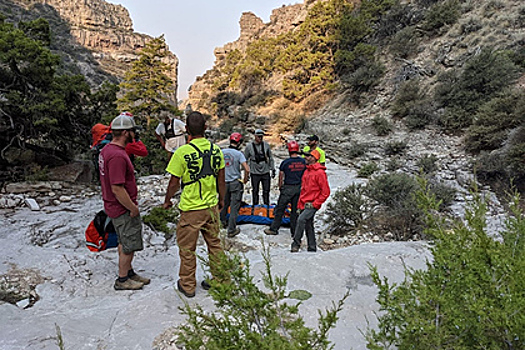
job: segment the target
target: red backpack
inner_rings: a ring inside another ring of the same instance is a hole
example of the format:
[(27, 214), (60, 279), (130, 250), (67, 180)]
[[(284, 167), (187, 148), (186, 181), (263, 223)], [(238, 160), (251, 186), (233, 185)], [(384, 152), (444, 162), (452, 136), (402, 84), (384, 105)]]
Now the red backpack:
[(95, 215), (95, 217), (88, 226), (85, 232), (86, 246), (90, 251), (99, 252), (110, 248), (118, 247), (118, 240), (116, 232), (110, 218), (106, 214), (103, 209)]

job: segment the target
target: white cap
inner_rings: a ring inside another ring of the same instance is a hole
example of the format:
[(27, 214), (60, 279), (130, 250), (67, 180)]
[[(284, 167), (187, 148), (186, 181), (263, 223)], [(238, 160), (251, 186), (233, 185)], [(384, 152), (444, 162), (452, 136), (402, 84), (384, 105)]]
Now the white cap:
[(128, 130), (136, 128), (136, 125), (132, 117), (122, 114), (121, 114), (114, 119), (111, 124), (111, 129), (114, 130)]
[(256, 135), (260, 136), (264, 136), (265, 134), (265, 132), (261, 129), (256, 129), (254, 133)]

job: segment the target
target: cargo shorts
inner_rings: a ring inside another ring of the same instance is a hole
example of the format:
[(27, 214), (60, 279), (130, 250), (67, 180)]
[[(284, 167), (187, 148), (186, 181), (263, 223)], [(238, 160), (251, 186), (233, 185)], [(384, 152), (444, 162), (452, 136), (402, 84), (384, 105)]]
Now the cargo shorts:
[(142, 223), (140, 215), (136, 217), (130, 217), (130, 213), (126, 211), (126, 213), (116, 218), (111, 219), (116, 231), (118, 238), (118, 242), (122, 245), (122, 249), (125, 254), (129, 254), (135, 251), (143, 250)]

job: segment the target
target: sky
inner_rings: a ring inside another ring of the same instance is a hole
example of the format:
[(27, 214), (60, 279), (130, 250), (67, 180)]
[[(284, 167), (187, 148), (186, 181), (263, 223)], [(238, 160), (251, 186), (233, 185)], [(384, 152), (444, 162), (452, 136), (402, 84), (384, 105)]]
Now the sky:
[(174, 0), (106, 0), (111, 3), (120, 4), (127, 8), (133, 21), (134, 31), (156, 37), (163, 34), (170, 49), (179, 59), (179, 77), (178, 98), (183, 99), (187, 97), (187, 90), (194, 81), (196, 77), (202, 75), (213, 66), (214, 58), (213, 52), (215, 48), (236, 40), (240, 34), (239, 20), (243, 12), (251, 11), (262, 19), (265, 23), (269, 22), (272, 9), (287, 5), (304, 2), (300, 0)]

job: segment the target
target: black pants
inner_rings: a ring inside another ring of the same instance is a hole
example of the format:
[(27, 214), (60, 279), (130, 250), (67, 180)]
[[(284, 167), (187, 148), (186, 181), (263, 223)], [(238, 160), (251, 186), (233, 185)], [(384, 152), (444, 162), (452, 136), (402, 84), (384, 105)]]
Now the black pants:
[(269, 198), (270, 192), (270, 172), (265, 174), (251, 174), (252, 192), (252, 205), (259, 205), (259, 184), (262, 183), (263, 193), (263, 203), (269, 206), (270, 202)]
[[(225, 227), (227, 226), (228, 233), (233, 233), (236, 229), (236, 222), (241, 204), (244, 187), (243, 183), (235, 179), (234, 181), (226, 183), (226, 187), (225, 202), (224, 206), (220, 214), (221, 221)], [(226, 216), (228, 213), (228, 208), (231, 206), (229, 219), (226, 225)]]
[(300, 214), (297, 221), (297, 225), (293, 239), (292, 247), (300, 247), (302, 238), (305, 231), (306, 231), (307, 242), (307, 246), (309, 251), (316, 251), (316, 241), (314, 227), (314, 218), (316, 211), (318, 210), (314, 208), (308, 209), (305, 208)]
[(283, 185), (280, 191), (280, 195), (276, 206), (274, 210), (274, 218), (269, 229), (277, 233), (281, 225), (282, 219), (286, 208), (289, 203), (291, 204), (290, 229), (292, 237), (294, 236), (296, 226), (297, 222), (297, 205), (300, 194), (301, 189), (301, 185), (299, 184), (297, 185)]

